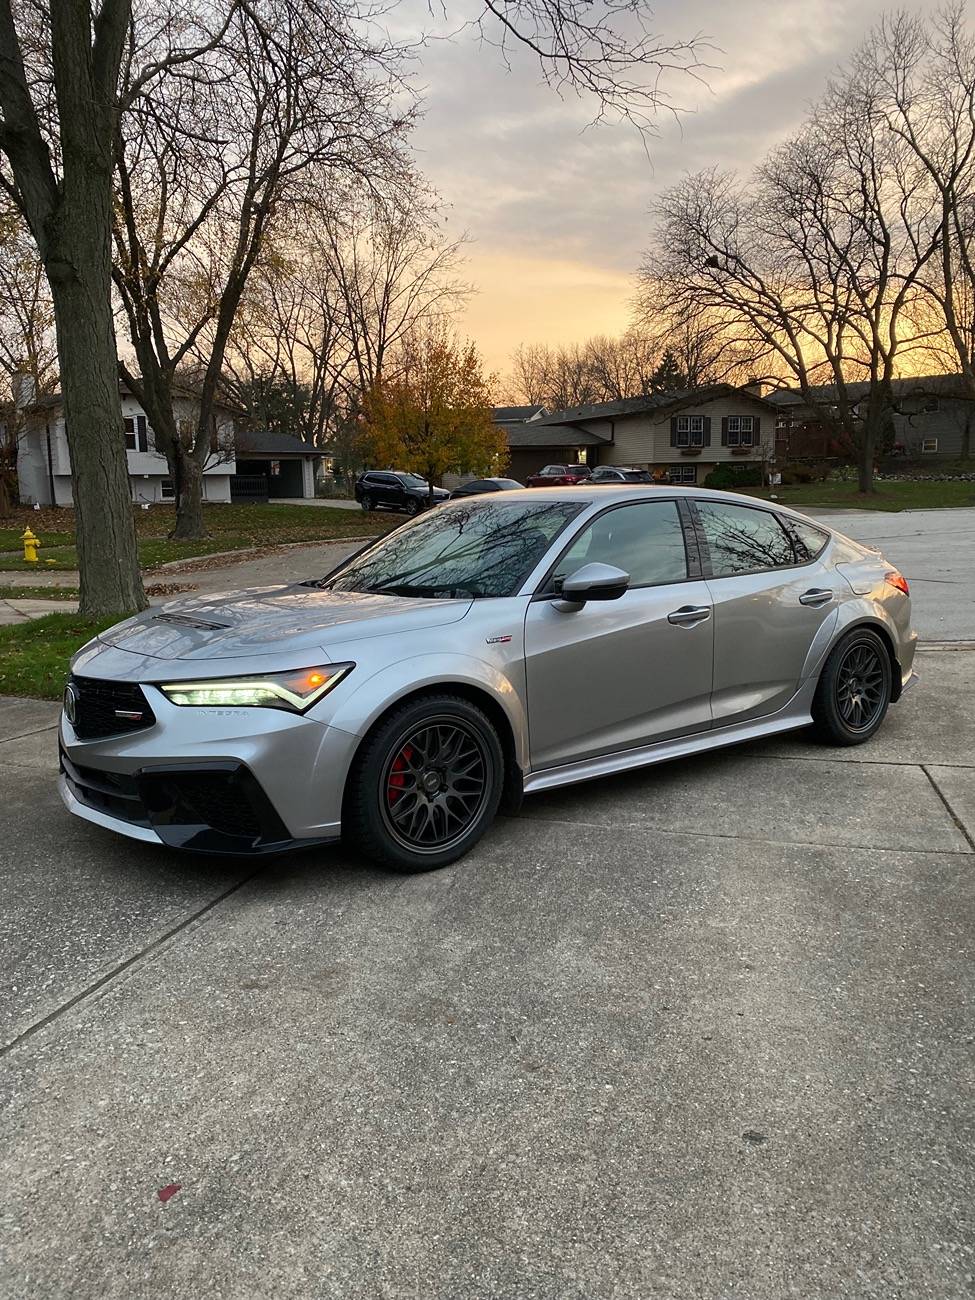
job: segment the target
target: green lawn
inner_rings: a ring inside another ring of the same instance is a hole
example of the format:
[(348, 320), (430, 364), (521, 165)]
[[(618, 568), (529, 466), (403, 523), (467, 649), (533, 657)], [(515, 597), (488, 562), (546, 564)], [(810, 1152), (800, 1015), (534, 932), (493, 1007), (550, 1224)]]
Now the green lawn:
[(856, 482), (830, 482), (768, 488), (742, 488), (744, 494), (767, 498), (773, 494), (782, 504), (801, 509), (808, 507), (839, 507), (888, 511), (900, 511), (908, 509), (943, 508), (975, 506), (975, 481), (954, 481), (942, 482), (918, 479), (907, 481), (882, 481), (877, 483), (877, 493), (865, 496), (858, 493)]
[[(339, 508), (251, 504), (245, 505), (210, 505), (203, 508), (207, 537), (197, 541), (170, 541), (167, 535), (174, 525), (175, 513), (171, 506), (155, 506), (148, 510), (134, 509), (141, 565), (145, 571), (163, 563), (234, 550), (296, 542), (317, 542), (380, 534), (402, 522), (402, 516), (389, 513), (365, 515), (358, 512)], [(13, 526), (0, 528), (0, 571), (68, 570), (77, 569), (72, 511), (57, 509), (34, 510), (17, 510)], [(37, 566), (22, 560), (21, 533), (28, 524), (41, 540)]]
[(76, 614), (51, 614), (39, 619), (9, 627), (0, 627), (0, 694), (59, 700), (64, 688), (70, 659), (74, 652), (100, 631), (120, 621), (118, 616), (95, 620), (83, 618)]

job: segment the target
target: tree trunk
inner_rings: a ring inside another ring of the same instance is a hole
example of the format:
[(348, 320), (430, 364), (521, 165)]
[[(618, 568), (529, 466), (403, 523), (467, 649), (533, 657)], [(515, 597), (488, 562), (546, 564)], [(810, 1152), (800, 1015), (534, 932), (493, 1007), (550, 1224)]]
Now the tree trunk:
[(858, 491), (863, 494), (871, 494), (875, 491), (874, 480), (874, 450), (876, 438), (875, 421), (868, 415), (858, 442)]
[(108, 225), (92, 219), (91, 208), (100, 206), (93, 195), (79, 201), (65, 201), (58, 215), (59, 228), (46, 263), (54, 307), (65, 425), (71, 465), (80, 578), (80, 613), (89, 616), (129, 613), (147, 607), (140, 573), (121, 414), (116, 343), (111, 305), (109, 247), (103, 235)]
[(202, 494), (203, 482), (202, 466), (196, 456), (178, 440), (175, 446), (176, 472), (174, 478), (177, 487), (176, 520), (174, 528), (170, 535), (174, 540), (198, 540), (205, 537)]

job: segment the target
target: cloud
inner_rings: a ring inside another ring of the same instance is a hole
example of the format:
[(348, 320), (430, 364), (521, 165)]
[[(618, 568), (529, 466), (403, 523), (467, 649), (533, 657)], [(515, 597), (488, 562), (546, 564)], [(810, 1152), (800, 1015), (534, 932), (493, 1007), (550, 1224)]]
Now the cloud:
[[(846, 58), (879, 15), (881, 0), (853, 5), (844, 0), (695, 0), (685, 4), (660, 3), (655, 26), (676, 39), (702, 32), (718, 48), (704, 57), (714, 65), (705, 85), (688, 78), (669, 79), (670, 95), (688, 110), (678, 121), (664, 115), (648, 158), (632, 127), (608, 123), (588, 129), (594, 106), (540, 84), (538, 64), (524, 49), (510, 49), (506, 60), (461, 23), (477, 12), (477, 0), (467, 0), (471, 8), (448, 13), (457, 34), (453, 40), (434, 39), (423, 51), (419, 77), (426, 87), (426, 112), (415, 136), (421, 164), (450, 206), (450, 226), (473, 237), (470, 274), (482, 290), (466, 319), (466, 329), (497, 357), (505, 321), (510, 321), (511, 341), (554, 341), (554, 335), (580, 338), (607, 327), (611, 318), (625, 324), (632, 275), (649, 234), (649, 209), (655, 195), (686, 173), (715, 164), (749, 172), (771, 145), (795, 129), (837, 65)], [(559, 303), (558, 311), (545, 311), (535, 294)]]

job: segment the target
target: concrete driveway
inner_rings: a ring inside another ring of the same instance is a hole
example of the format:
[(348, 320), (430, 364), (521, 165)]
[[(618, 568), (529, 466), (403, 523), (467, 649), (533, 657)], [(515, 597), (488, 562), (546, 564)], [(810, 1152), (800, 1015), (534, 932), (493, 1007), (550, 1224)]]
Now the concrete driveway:
[(519, 819), (502, 821), (463, 865), (428, 877), (391, 877), (334, 849), (265, 864), (188, 859), (112, 837), (66, 816), (56, 799), (53, 706), (0, 700), (3, 900), (3, 1084), (0, 1294), (8, 1300), (161, 1296), (640, 1300), (958, 1300), (973, 1293), (975, 1229), (975, 653), (934, 649), (919, 655), (921, 679), (872, 744), (856, 750), (820, 750), (800, 735), (532, 799)]

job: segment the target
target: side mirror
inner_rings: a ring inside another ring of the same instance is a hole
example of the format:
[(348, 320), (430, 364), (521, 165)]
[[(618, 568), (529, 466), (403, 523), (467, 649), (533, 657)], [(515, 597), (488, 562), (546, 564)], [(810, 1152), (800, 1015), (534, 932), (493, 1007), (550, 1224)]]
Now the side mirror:
[(553, 607), (562, 612), (574, 612), (580, 609), (589, 601), (609, 601), (619, 599), (628, 589), (630, 579), (628, 574), (615, 566), (595, 562), (584, 565), (563, 581), (560, 598), (553, 602)]

